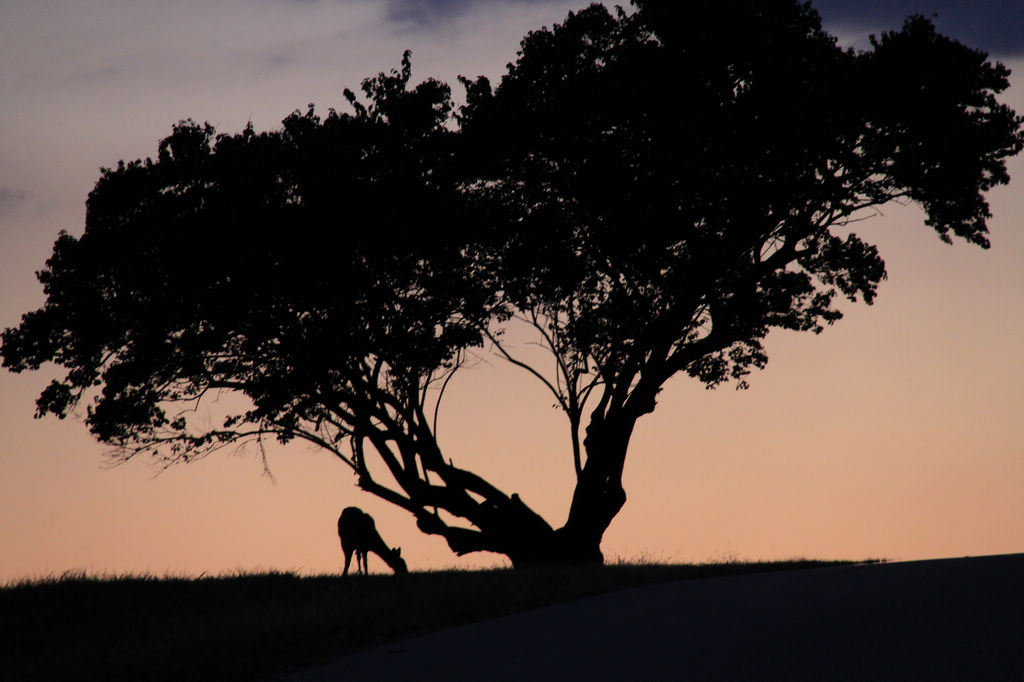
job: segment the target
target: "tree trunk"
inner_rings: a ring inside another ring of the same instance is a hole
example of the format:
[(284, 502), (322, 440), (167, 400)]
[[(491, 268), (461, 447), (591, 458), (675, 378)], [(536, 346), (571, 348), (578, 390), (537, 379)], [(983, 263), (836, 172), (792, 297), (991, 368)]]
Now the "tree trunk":
[(577, 481), (568, 518), (564, 526), (556, 530), (514, 494), (498, 504), (482, 503), (475, 513), (467, 517), (479, 530), (459, 529), (441, 524), (436, 516), (424, 514), (419, 517), (418, 525), (424, 532), (443, 535), (454, 552), (459, 555), (482, 550), (506, 554), (517, 569), (535, 565), (568, 564), (602, 564), (604, 559), (600, 547), (604, 532), (625, 503), (626, 497), (621, 481), (624, 461), (629, 438), (630, 428), (589, 430), (585, 442), (587, 461)]
[(635, 410), (621, 409), (593, 420), (587, 428), (583, 444), (586, 452), (586, 461), (578, 477), (566, 524), (556, 530), (526, 504), (515, 494), (508, 496), (498, 493), (461, 513), (476, 529), (457, 528), (442, 523), (439, 517), (424, 510), (417, 518), (421, 531), (444, 536), (452, 550), (460, 556), (471, 552), (488, 551), (507, 555), (516, 569), (536, 565), (567, 564), (601, 564), (605, 560), (600, 547), (603, 535), (627, 500), (622, 484), (622, 476), (628, 444), (638, 415)]
[[(543, 565), (604, 563), (600, 545), (603, 533), (626, 499), (618, 478), (615, 485), (610, 487), (611, 496), (604, 495), (595, 487), (587, 486), (581, 478), (574, 495), (573, 509), (577, 511), (562, 528), (555, 530), (515, 495), (511, 496), (509, 503), (491, 509), (486, 521), (480, 520), (479, 531), (466, 531), (472, 542), (462, 546), (459, 533), (445, 532), (451, 548), (459, 554), (486, 549), (507, 555), (516, 569)], [(433, 532), (424, 525), (420, 523), (421, 530)]]
[(591, 422), (584, 443), (587, 459), (577, 483), (566, 524), (557, 531), (568, 551), (587, 563), (601, 563), (603, 559), (600, 546), (603, 535), (626, 501), (626, 493), (622, 486), (622, 476), (627, 448), (635, 420), (629, 419), (619, 419), (612, 421)]
[(625, 457), (635, 418), (620, 416), (617, 420), (592, 423), (588, 428), (584, 444), (588, 458), (577, 481), (568, 518), (564, 526), (550, 533), (540, 534), (528, 531), (518, 539), (516, 551), (507, 553), (516, 568), (539, 564), (602, 564), (604, 559), (600, 547), (603, 535), (626, 501), (626, 495), (621, 483)]

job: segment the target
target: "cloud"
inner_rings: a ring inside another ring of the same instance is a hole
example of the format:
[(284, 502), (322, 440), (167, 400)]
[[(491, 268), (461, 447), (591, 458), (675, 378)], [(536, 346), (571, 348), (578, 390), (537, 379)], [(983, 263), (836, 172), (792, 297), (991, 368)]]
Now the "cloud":
[[(515, 4), (543, 4), (550, 0), (479, 0), (387, 0), (386, 18), (391, 22), (408, 27), (430, 28), (458, 18), (467, 12), (483, 9), (487, 6)], [(580, 7), (588, 5), (588, 0), (581, 0)]]
[(987, 51), (995, 57), (1010, 57), (1024, 55), (1024, 0), (901, 0), (813, 0), (813, 5), (821, 15), (827, 29), (834, 33), (841, 33), (845, 30), (863, 34), (899, 29), (906, 16), (917, 13), (933, 18), (939, 32), (957, 39), (967, 45)]
[[(865, 34), (898, 29), (908, 15), (918, 13), (929, 17), (936, 15), (935, 23), (940, 32), (953, 37), (970, 46), (985, 50), (998, 57), (1024, 56), (1024, 0), (881, 0), (813, 0), (813, 6), (821, 13), (827, 24), (834, 32), (843, 27)], [(529, 4), (544, 4), (547, 0), (422, 0), (386, 0), (385, 16), (391, 22), (408, 27), (430, 28), (458, 18), (470, 11), (486, 9), (488, 5)], [(582, 8), (594, 0), (580, 0), (577, 7)], [(628, 0), (619, 0), (619, 4), (628, 5)]]
[(12, 215), (24, 205), (28, 198), (28, 193), (5, 186), (0, 186), (0, 217), (6, 217)]
[[(1024, 56), (1024, 0), (879, 0), (813, 0), (812, 4), (822, 15), (827, 27), (834, 33), (844, 29), (864, 35), (898, 29), (908, 15), (918, 13), (929, 17), (936, 15), (935, 23), (940, 32), (953, 37), (970, 46), (980, 48), (998, 57)], [(471, 11), (480, 11), (499, 5), (529, 5), (552, 4), (552, 0), (386, 0), (385, 16), (388, 21), (409, 29), (423, 28), (430, 29), (459, 18)], [(577, 8), (583, 8), (594, 0), (579, 0)], [(628, 0), (606, 3), (628, 5)]]
[(402, 23), (413, 23), (427, 25), (456, 17), (466, 11), (472, 0), (388, 0), (387, 18), (391, 21)]

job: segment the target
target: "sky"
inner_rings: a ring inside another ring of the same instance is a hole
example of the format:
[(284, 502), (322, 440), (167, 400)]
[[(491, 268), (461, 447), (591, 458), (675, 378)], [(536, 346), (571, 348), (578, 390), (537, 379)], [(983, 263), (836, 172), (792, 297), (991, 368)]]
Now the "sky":
[[(609, 560), (706, 561), (737, 559), (835, 558), (900, 560), (1024, 552), (1024, 228), (1024, 161), (1011, 160), (1012, 183), (992, 191), (991, 250), (941, 244), (915, 207), (890, 206), (856, 230), (879, 247), (889, 269), (875, 306), (847, 306), (845, 319), (819, 336), (775, 331), (768, 338), (769, 363), (746, 391), (708, 390), (682, 376), (668, 382), (655, 413), (642, 419), (631, 442), (624, 480), (629, 501), (604, 537), (603, 550)], [(499, 77), (526, 32), (561, 20), (584, 3), (559, 0), (224, 0), (215, 4), (188, 0), (5, 0), (0, 5), (0, 329), (17, 325), (22, 314), (44, 303), (36, 278), (60, 230), (82, 233), (85, 199), (104, 165), (155, 155), (157, 142), (182, 118), (208, 121), (223, 132), (273, 129), (294, 109), (344, 107), (342, 88), (356, 88), (363, 77), (397, 67), (403, 50), (412, 49), (414, 81), (436, 77), (454, 84), (458, 75)], [(261, 570), (331, 573), (342, 567), (334, 523), (343, 506), (357, 505), (373, 514), (386, 541), (401, 546), (411, 570), (506, 565), (497, 555), (454, 556), (440, 538), (421, 535), (410, 516), (358, 490), (347, 466), (302, 444), (271, 448), (268, 477), (256, 452), (229, 453), (163, 471), (142, 460), (111, 468), (79, 418), (33, 420), (34, 399), (53, 374), (51, 370), (16, 375), (0, 369), (0, 582), (79, 571), (100, 574), (206, 575)], [(567, 428), (540, 384), (496, 358), (485, 356), (452, 382), (438, 433), (447, 455), (524, 500), (555, 525), (564, 521), (574, 483)], [(908, 13), (935, 15), (939, 30), (983, 49), (1015, 71), (1003, 100), (1024, 113), (1024, 2), (1012, 1), (823, 0), (816, 3), (828, 29), (848, 44), (863, 45), (868, 34), (897, 28)]]

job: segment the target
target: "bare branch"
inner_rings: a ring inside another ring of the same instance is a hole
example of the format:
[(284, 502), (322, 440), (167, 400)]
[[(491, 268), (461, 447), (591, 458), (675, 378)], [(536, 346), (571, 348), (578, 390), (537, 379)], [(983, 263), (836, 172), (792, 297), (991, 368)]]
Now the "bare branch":
[(481, 329), (488, 339), (499, 352), (503, 358), (512, 364), (525, 370), (531, 374), (543, 383), (553, 395), (558, 403), (564, 410), (568, 411), (566, 403), (564, 399), (555, 386), (553, 386), (549, 380), (529, 364), (517, 359), (508, 352), (493, 333), (486, 329)]

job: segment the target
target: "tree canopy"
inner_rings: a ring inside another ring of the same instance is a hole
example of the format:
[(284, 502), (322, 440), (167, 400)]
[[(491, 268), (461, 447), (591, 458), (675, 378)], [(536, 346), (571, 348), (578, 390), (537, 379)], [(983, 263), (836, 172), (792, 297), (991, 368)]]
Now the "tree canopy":
[[(626, 500), (621, 478), (631, 432), (670, 378), (682, 372), (712, 387), (745, 378), (768, 361), (762, 342), (772, 327), (817, 332), (840, 318), (836, 297), (872, 302), (886, 269), (877, 249), (852, 233), (851, 224), (888, 201), (914, 201), (938, 236), (988, 247), (986, 190), (1008, 181), (1004, 161), (1022, 148), (1021, 118), (995, 98), (1008, 86), (1008, 69), (937, 31), (924, 16), (909, 17), (901, 29), (874, 37), (867, 51), (839, 47), (810, 5), (789, 0), (668, 3), (634, 0), (632, 13), (592, 4), (551, 28), (530, 32), (499, 84), (464, 78), (466, 104), (455, 108), (447, 85), (432, 79), (412, 87), (409, 53), (399, 69), (363, 81), (363, 97), (344, 91), (352, 113), (294, 112), (277, 131), (219, 135), (209, 126), (182, 120), (159, 145), (157, 157), (105, 168), (87, 202), (86, 227), (80, 238), (62, 232), (40, 277), (48, 300), (2, 336), (3, 365), (16, 372), (55, 362), (68, 372), (41, 392), (36, 413), (64, 416), (84, 399), (89, 429), (126, 458), (145, 452), (174, 463), (252, 438), (305, 439), (333, 453), (356, 472), (361, 488), (410, 511), (423, 531), (442, 535), (456, 553), (491, 551), (508, 555), (516, 565), (538, 561), (599, 561), (601, 537)], [(484, 344), (544, 382), (567, 417), (577, 482), (569, 517), (558, 529), (533, 512), (524, 501), (445, 459), (436, 439), (436, 409), (448, 379), (462, 366), (467, 349)], [(554, 374), (528, 364), (503, 344), (502, 332), (513, 317), (528, 323), (556, 360)], [(202, 422), (195, 408), (225, 391), (245, 398), (216, 424)]]

